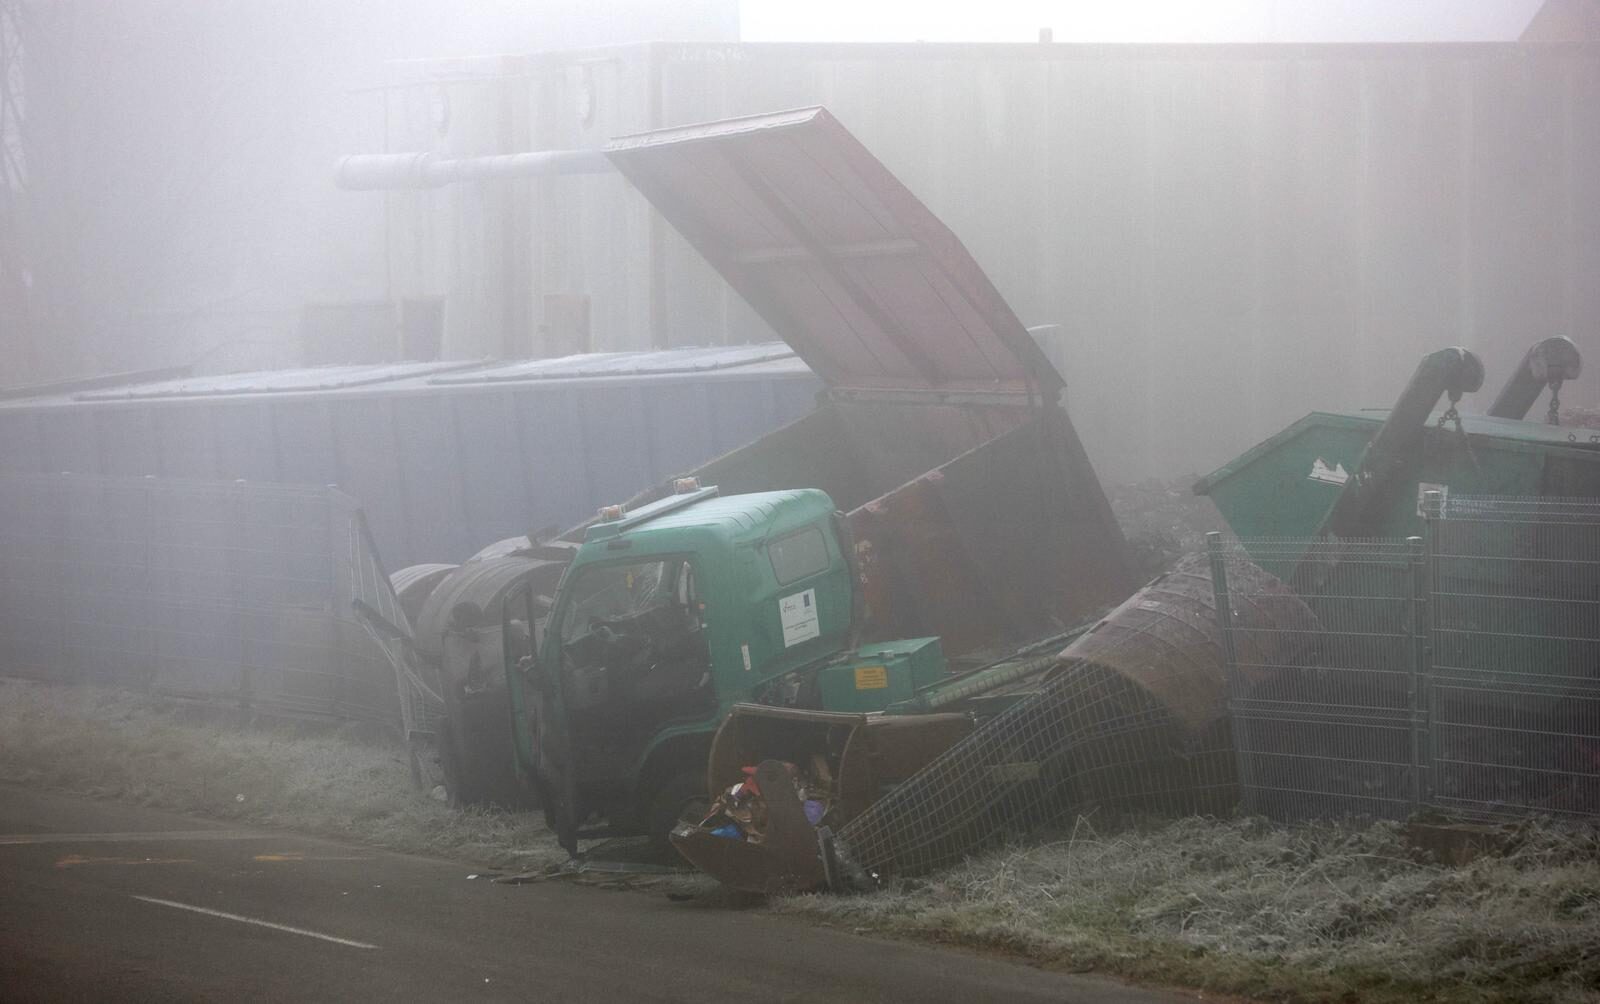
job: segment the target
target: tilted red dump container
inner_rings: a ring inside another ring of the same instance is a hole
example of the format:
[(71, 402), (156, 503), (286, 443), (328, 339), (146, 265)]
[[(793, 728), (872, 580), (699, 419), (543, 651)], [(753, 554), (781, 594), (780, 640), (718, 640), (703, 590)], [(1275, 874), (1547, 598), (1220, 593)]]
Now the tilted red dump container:
[[(949, 655), (983, 651), (1060, 630), (1124, 599), (1134, 588), (1122, 535), (1061, 401), (1064, 381), (957, 237), (825, 109), (813, 108), (648, 133), (616, 140), (606, 150), (620, 170), (802, 357), (827, 385), (815, 412), (693, 472), (725, 493), (804, 487), (824, 489), (847, 515), (862, 578), (867, 638), (940, 636)], [(670, 490), (664, 484), (632, 501), (634, 506)]]

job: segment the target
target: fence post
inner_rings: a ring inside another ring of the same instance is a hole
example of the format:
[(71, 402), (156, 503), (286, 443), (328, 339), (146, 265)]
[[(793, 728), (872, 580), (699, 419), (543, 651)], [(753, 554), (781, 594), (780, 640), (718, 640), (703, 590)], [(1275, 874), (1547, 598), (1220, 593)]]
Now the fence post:
[[(250, 568), (258, 559), (246, 548), (227, 548), (228, 558), (226, 564), (230, 580), (229, 589), (233, 609), (235, 636), (238, 647), (238, 702), (242, 720), (247, 721), (254, 708), (254, 688), (260, 682), (253, 677), (253, 647), (250, 641), (252, 619), (249, 613), (250, 603), (256, 598), (248, 594), (249, 575), (257, 569)], [(249, 510), (244, 479), (236, 479), (222, 488), (232, 537), (236, 542), (249, 540)]]
[(1436, 716), (1436, 697), (1433, 673), (1437, 634), (1436, 629), (1441, 613), (1437, 598), (1439, 586), (1439, 542), (1440, 522), (1444, 517), (1444, 495), (1441, 491), (1431, 490), (1424, 493), (1423, 505), (1424, 527), (1423, 543), (1424, 557), (1422, 572), (1423, 618), (1418, 627), (1420, 636), (1419, 671), (1424, 713), (1423, 731), (1427, 786), (1425, 797), (1430, 803), (1436, 796), (1438, 783), (1436, 771), (1439, 738), (1435, 730)]
[(327, 606), (328, 668), (331, 674), (331, 693), (328, 698), (329, 713), (337, 717), (353, 717), (346, 709), (346, 681), (350, 674), (351, 656), (345, 644), (342, 621), (346, 618), (352, 591), (347, 585), (356, 571), (352, 566), (352, 528), (348, 510), (341, 504), (343, 496), (336, 485), (328, 484), (318, 494), (318, 513), (325, 521), (324, 529), (329, 560), (329, 590)]
[(1429, 772), (1430, 763), (1424, 751), (1426, 734), (1429, 730), (1429, 717), (1426, 710), (1425, 673), (1428, 615), (1425, 585), (1426, 552), (1423, 537), (1413, 536), (1407, 538), (1408, 552), (1407, 570), (1409, 631), (1410, 635), (1407, 681), (1407, 707), (1408, 711), (1412, 810), (1417, 811), (1427, 796), (1425, 777)]
[(155, 515), (154, 488), (155, 475), (146, 475), (141, 482), (141, 492), (143, 500), (142, 551), (142, 586), (140, 599), (144, 623), (141, 652), (147, 662), (140, 674), (141, 690), (155, 691), (160, 671), (160, 648), (156, 629), (157, 621), (155, 591), (157, 584), (154, 568), (156, 548), (152, 538)]
[(1224, 682), (1241, 796), (1248, 810), (1253, 812), (1256, 799), (1252, 767), (1249, 757), (1250, 744), (1241, 718), (1235, 712), (1236, 682), (1238, 670), (1224, 545), (1220, 531), (1210, 531), (1205, 534), (1205, 538), (1213, 589), (1215, 614), (1217, 622), (1225, 678)]

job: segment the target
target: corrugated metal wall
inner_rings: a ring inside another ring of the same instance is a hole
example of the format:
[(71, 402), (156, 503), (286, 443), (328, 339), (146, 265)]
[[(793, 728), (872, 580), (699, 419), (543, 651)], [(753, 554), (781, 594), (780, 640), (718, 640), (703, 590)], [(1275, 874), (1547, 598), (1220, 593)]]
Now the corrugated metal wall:
[(466, 384), (446, 383), (399, 366), (389, 382), (338, 388), (325, 374), (363, 372), (374, 367), (292, 371), (316, 390), (246, 393), (242, 389), (280, 375), (268, 373), (186, 381), (194, 397), (156, 396), (140, 388), (96, 395), (132, 399), (19, 401), (0, 406), (0, 474), (72, 473), (337, 486), (364, 508), (385, 567), (393, 570), (422, 561), (461, 561), (491, 542), (551, 526), (566, 529), (605, 504), (626, 500), (644, 488), (753, 440), (811, 410), (819, 383), (803, 366), (789, 359), (715, 372), (693, 372), (694, 353), (684, 353), (684, 372)]
[[(957, 231), (1028, 324), (1063, 324), (1071, 412), (1102, 476), (1111, 481), (1199, 471), (1228, 458), (1311, 409), (1387, 405), (1425, 350), (1460, 343), (1484, 353), (1494, 388), (1533, 340), (1564, 333), (1594, 354), (1600, 285), (1600, 48), (1574, 45), (1127, 47), (1027, 46), (815, 46), (750, 44), (635, 47), (535, 59), (522, 79), (532, 147), (596, 146), (612, 134), (823, 102)], [(568, 178), (529, 188), (531, 252), (516, 263), (535, 321), (543, 292), (580, 291), (592, 295), (597, 348), (764, 338), (762, 324), (619, 178)], [(484, 276), (506, 244), (462, 212), (441, 228)], [(419, 215), (394, 215), (396, 258), (407, 259)], [(1571, 402), (1600, 401), (1592, 375), (1563, 394)], [(474, 311), (480, 291), (457, 288), (449, 310)], [(417, 199), (485, 200), (466, 191)]]

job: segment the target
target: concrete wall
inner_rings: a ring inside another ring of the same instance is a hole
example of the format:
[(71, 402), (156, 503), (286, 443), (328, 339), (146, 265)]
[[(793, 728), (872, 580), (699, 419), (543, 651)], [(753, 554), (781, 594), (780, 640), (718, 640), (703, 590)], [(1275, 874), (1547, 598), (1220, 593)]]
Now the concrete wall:
[[(1572, 336), (1600, 364), (1600, 115), (1600, 47), (1576, 45), (1125, 47), (1096, 46), (819, 46), (766, 44), (634, 46), (532, 58), (500, 77), (446, 85), (457, 120), (477, 129), (431, 145), (457, 153), (592, 145), (630, 131), (822, 102), (958, 232), (1027, 324), (1061, 323), (1070, 407), (1103, 478), (1117, 480), (1206, 470), (1311, 409), (1387, 405), (1425, 350), (1461, 343), (1485, 354), (1491, 392), (1531, 342), (1554, 333)], [(448, 350), (470, 356), (504, 345), (539, 351), (539, 305), (545, 292), (589, 293), (597, 348), (762, 340), (765, 327), (617, 177), (510, 183), (389, 198), (390, 253), (404, 287), (447, 295)], [(425, 86), (393, 91), (395, 108), (438, 99)], [(1563, 394), (1572, 403), (1600, 401), (1593, 375)], [(427, 135), (397, 133), (391, 149), (420, 148)]]

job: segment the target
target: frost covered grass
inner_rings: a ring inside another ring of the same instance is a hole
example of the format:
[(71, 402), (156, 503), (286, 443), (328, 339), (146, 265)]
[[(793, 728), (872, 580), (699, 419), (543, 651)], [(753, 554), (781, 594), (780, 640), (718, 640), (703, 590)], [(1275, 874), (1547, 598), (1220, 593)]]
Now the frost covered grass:
[(212, 710), (111, 689), (0, 680), (0, 780), (249, 824), (297, 830), (410, 852), (434, 854), (476, 862), (488, 867), (532, 869), (566, 860), (538, 815), (480, 811), (456, 812), (412, 786), (407, 752), (397, 740), (352, 729), (233, 723)]
[(1225, 821), (1186, 819), (1152, 829), (1102, 837), (1083, 824), (1071, 839), (988, 855), (928, 879), (904, 881), (881, 893), (857, 897), (801, 896), (778, 902), (776, 909), (839, 924), (1012, 953), (1044, 964), (1276, 1000), (1307, 1001), (1600, 1001), (1600, 841), (1595, 830), (1537, 822), (1516, 828), (1503, 851), (1454, 868), (1435, 863), (1409, 845), (1399, 825), (1279, 827), (1259, 820)]

